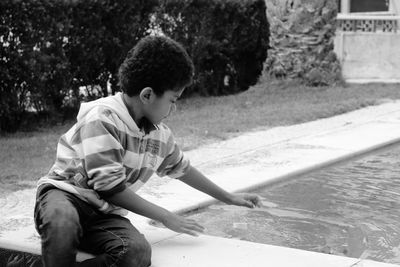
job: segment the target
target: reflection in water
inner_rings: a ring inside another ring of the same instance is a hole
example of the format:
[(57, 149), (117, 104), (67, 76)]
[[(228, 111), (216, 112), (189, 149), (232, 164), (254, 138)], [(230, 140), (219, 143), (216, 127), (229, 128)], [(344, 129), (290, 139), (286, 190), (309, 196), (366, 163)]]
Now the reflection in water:
[(396, 149), (381, 155), (373, 156), (335, 168), (319, 171), (292, 181), (266, 188), (257, 192), (262, 197), (263, 207), (252, 210), (233, 206), (215, 205), (207, 208), (196, 214), (188, 215), (207, 227), (206, 234), (214, 235), (276, 245), (347, 256), (400, 264), (400, 150)]

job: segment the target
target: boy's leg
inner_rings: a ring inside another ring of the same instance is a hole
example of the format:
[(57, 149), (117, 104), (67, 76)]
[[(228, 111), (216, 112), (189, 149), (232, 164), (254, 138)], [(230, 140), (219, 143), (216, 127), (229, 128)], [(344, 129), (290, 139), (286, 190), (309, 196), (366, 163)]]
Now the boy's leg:
[(41, 194), (37, 201), (35, 208), (35, 223), (42, 240), (42, 260), (45, 266), (57, 266), (59, 267), (66, 266), (70, 267), (75, 265), (76, 253), (80, 238), (82, 235), (82, 229), (80, 223), (79, 204), (73, 195), (55, 188), (52, 188)]
[(80, 263), (79, 266), (113, 266), (146, 267), (151, 265), (151, 246), (142, 234), (131, 224), (129, 220), (123, 217), (115, 215), (109, 215), (99, 214), (99, 215), (91, 218), (83, 227), (83, 236), (79, 248), (90, 253), (97, 255), (97, 257)]
[(35, 209), (35, 221), (36, 227), (42, 239), (42, 257), (44, 266), (55, 266), (59, 267), (66, 266), (70, 267), (75, 265), (76, 255), (78, 248), (99, 256), (80, 263), (79, 266), (151, 266), (151, 248), (149, 244), (142, 234), (137, 231), (127, 218), (115, 215), (105, 215), (96, 211), (89, 205), (70, 193), (54, 188), (42, 193), (38, 200)]

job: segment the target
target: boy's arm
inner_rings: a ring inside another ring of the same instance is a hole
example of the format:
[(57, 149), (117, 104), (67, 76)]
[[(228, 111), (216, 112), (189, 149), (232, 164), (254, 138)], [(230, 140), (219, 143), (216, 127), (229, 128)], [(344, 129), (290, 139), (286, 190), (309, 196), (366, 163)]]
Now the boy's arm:
[(207, 194), (227, 204), (234, 205), (243, 206), (247, 207), (252, 208), (260, 206), (260, 200), (258, 196), (254, 194), (248, 194), (244, 193), (232, 194), (226, 191), (211, 181), (200, 172), (195, 167), (191, 166), (189, 171), (178, 179), (194, 188)]
[(190, 235), (197, 236), (197, 232), (203, 232), (204, 228), (193, 220), (182, 217), (171, 212), (144, 199), (128, 188), (124, 188), (126, 189), (113, 195), (105, 199), (107, 201), (115, 205), (126, 209), (132, 212), (163, 223), (166, 227), (176, 232), (189, 234)]

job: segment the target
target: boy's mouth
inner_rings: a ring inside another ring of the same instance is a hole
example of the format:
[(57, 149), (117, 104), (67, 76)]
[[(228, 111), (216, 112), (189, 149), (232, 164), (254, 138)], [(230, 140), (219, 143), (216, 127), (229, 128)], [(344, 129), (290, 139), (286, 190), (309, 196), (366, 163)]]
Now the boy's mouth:
[(171, 114), (167, 114), (167, 115), (163, 117), (160, 121), (162, 121), (166, 119), (171, 116)]

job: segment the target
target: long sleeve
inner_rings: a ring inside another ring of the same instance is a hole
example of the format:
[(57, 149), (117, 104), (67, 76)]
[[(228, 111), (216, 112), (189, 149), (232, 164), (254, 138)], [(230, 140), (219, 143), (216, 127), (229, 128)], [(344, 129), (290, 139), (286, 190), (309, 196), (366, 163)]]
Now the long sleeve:
[(87, 183), (88, 187), (95, 190), (102, 197), (112, 195), (125, 189), (125, 179), (126, 181), (125, 169), (123, 165), (123, 160), (124, 150), (120, 142), (120, 134), (110, 114), (106, 112), (93, 116), (80, 126), (75, 133), (71, 140), (71, 145), (75, 150), (82, 161), (84, 169), (87, 175)]
[(164, 159), (162, 163), (157, 170), (157, 174), (160, 176), (164, 176), (166, 175), (172, 178), (178, 178), (186, 174), (190, 167), (190, 163), (176, 143), (171, 132), (167, 143), (168, 151), (167, 155)]

